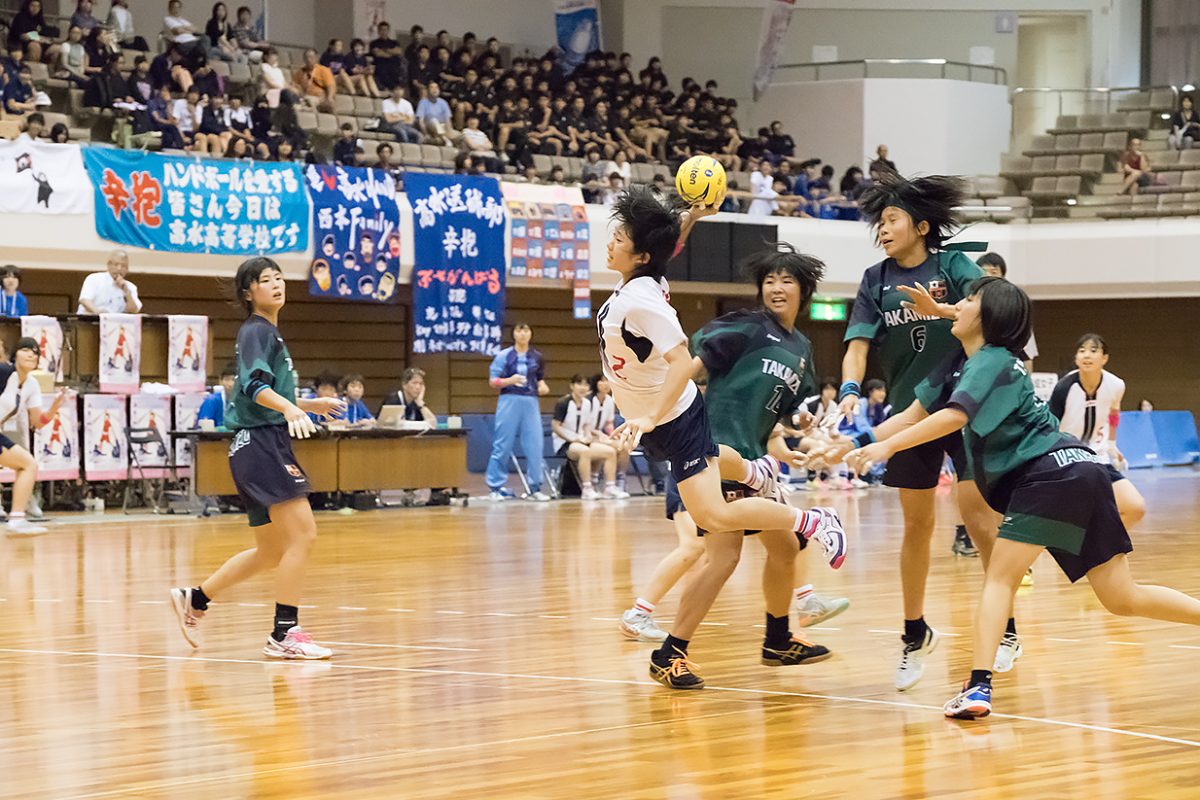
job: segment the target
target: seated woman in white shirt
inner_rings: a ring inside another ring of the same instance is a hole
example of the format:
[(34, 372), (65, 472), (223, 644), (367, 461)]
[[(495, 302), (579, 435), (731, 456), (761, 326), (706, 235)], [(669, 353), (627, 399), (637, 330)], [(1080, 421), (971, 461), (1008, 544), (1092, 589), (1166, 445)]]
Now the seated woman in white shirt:
[(614, 448), (617, 453), (617, 464), (616, 485), (618, 493), (626, 495), (626, 476), (630, 460), (630, 451), (629, 442), (613, 438), (612, 433), (616, 426), (615, 420), (617, 411), (609, 383), (602, 374), (598, 373), (589, 378), (590, 393), (586, 405), (587, 425), (592, 434), (593, 441)]
[[(613, 446), (594, 440), (588, 417), (590, 403), (588, 399), (589, 381), (581, 375), (577, 374), (571, 378), (570, 393), (559, 400), (555, 407), (552, 422), (552, 440), (557, 454), (577, 463), (582, 492), (581, 499), (586, 500), (628, 498), (628, 493), (618, 489), (616, 483), (617, 451)], [(602, 462), (606, 485), (602, 496), (593, 486), (592, 465), (594, 461)]]
[(41, 428), (53, 419), (67, 396), (65, 388), (56, 396), (48, 411), (42, 411), (43, 400), (39, 384), (32, 374), (38, 365), (40, 350), (36, 339), (24, 337), (17, 342), (12, 364), (0, 364), (0, 467), (12, 468), (16, 473), (12, 491), (13, 499), (12, 509), (8, 516), (7, 532), (16, 535), (33, 535), (47, 532), (45, 528), (33, 525), (26, 520), (26, 510), (30, 503), (37, 478), (37, 465), (31, 453), (20, 443), (27, 443), (31, 431)]

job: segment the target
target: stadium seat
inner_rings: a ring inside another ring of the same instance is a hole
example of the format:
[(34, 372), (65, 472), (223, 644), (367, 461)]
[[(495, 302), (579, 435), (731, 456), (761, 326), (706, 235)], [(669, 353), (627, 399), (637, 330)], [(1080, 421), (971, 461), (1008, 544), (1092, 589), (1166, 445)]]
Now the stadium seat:
[(421, 164), (426, 167), (440, 170), (442, 167), (442, 160), (440, 146), (424, 144), (420, 145), (421, 153)]
[(366, 117), (370, 117), (375, 115), (372, 99), (368, 97), (354, 96), (352, 99), (353, 108), (356, 115)]
[(409, 143), (398, 143), (400, 160), (402, 164), (418, 166), (422, 164), (422, 156), (421, 145)]
[(355, 114), (355, 106), (353, 97), (345, 94), (337, 94), (334, 98), (334, 110), (337, 115), (342, 116), (347, 116)]
[(336, 137), (338, 134), (338, 129), (337, 118), (332, 114), (322, 113), (318, 112), (316, 115), (317, 119), (316, 131), (318, 135), (330, 137)]
[(304, 109), (297, 109), (297, 117), (298, 123), (302, 130), (310, 133), (317, 131), (318, 125), (318, 118), (316, 113), (310, 110)]
[(543, 178), (548, 178), (550, 174), (552, 166), (551, 156), (542, 154), (533, 154), (533, 165), (537, 171), (538, 175)]

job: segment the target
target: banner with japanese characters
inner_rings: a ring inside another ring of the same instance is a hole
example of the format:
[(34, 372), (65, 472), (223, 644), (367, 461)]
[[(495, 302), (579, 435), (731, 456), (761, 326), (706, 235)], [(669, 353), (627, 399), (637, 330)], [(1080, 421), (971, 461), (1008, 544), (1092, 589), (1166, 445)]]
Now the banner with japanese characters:
[(590, 230), (581, 190), (577, 187), (505, 182), (502, 189), (510, 216), (510, 276), (550, 281), (571, 280), (574, 297), (574, 317), (580, 320), (591, 317), (590, 282)]
[(87, 214), (92, 212), (93, 202), (82, 160), (80, 146), (76, 144), (53, 144), (24, 140), (0, 141), (0, 213)]
[(497, 179), (473, 176), (405, 173), (405, 189), (413, 210), (414, 251), (413, 286), (413, 353), (465, 352), (491, 356), (500, 351), (506, 268), (504, 241), (506, 215)]
[(207, 316), (187, 315), (168, 315), (168, 384), (177, 391), (188, 392), (203, 391), (206, 387), (206, 379), (208, 331), (208, 320)]
[(32, 338), (38, 342), (40, 351), (38, 368), (54, 375), (57, 382), (63, 380), (62, 354), (63, 350), (63, 331), (58, 320), (51, 316), (32, 315), (21, 317), (21, 336)]
[(142, 316), (135, 314), (101, 314), (99, 329), (99, 366), (98, 373), (101, 392), (131, 394), (138, 389), (140, 382), (140, 365), (142, 330)]
[(272, 254), (307, 250), (309, 239), (308, 199), (298, 164), (186, 158), (112, 149), (85, 148), (84, 162), (95, 193), (95, 222), (98, 235), (111, 241), (150, 249), (176, 252), (233, 255)]
[[(174, 410), (175, 430), (181, 431), (198, 429), (197, 423), (198, 411), (206, 396), (202, 393), (191, 393), (174, 395)], [(178, 438), (175, 443), (175, 461), (177, 472), (181, 475), (186, 475), (187, 471), (179, 468), (191, 466), (193, 462), (192, 455), (192, 442), (185, 438)]]
[(38, 465), (38, 480), (75, 480), (79, 478), (80, 470), (79, 422), (78, 413), (78, 394), (70, 389), (63, 403), (47, 424), (38, 429), (34, 435), (33, 454)]
[(131, 452), (131, 469), (133, 457), (143, 470), (134, 469), (134, 478), (154, 478), (165, 477), (168, 473), (168, 464), (169, 433), (171, 426), (172, 396), (166, 395), (133, 394), (130, 398), (129, 415), (130, 429), (145, 428), (157, 430), (162, 441), (131, 444), (131, 450), (136, 447), (136, 452)]
[(128, 458), (125, 435), (126, 423), (126, 397), (118, 395), (84, 394), (84, 407), (83, 443), (85, 480), (124, 480), (128, 474)]
[(311, 165), (306, 168), (307, 187), (312, 200), (312, 223), (315, 251), (309, 274), (310, 295), (373, 302), (392, 302), (396, 300), (400, 266), (399, 212), (394, 178), (387, 171), (335, 166)]

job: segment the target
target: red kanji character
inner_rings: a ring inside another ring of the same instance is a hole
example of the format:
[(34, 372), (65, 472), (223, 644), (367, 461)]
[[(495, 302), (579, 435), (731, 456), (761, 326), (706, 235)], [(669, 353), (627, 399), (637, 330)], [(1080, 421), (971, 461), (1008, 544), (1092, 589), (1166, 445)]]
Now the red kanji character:
[(155, 229), (161, 225), (161, 218), (156, 212), (162, 201), (162, 191), (160, 183), (147, 172), (136, 172), (131, 175), (131, 186), (133, 197), (132, 209), (137, 223)]
[(122, 212), (128, 207), (129, 195), (123, 180), (110, 169), (105, 168), (104, 173), (104, 179), (101, 189), (101, 193), (106, 199), (106, 203), (112, 212), (115, 219), (119, 218)]
[(495, 268), (486, 273), (488, 284), (488, 290), (489, 294), (496, 295), (501, 291), (500, 281), (498, 272)]
[(422, 269), (417, 271), (418, 279), (418, 285), (422, 288), (429, 288), (433, 275), (433, 270)]
[(460, 270), (453, 270), (448, 273), (447, 281), (450, 286), (457, 286), (460, 278), (461, 272)]

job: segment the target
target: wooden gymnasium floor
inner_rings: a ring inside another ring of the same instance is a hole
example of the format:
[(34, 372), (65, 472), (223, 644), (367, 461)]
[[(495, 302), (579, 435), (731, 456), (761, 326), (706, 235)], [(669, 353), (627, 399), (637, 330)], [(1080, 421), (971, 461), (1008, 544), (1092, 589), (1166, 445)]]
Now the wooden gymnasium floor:
[[(1200, 795), (1200, 725), (1193, 702), (1200, 665), (1200, 631), (1183, 626), (1118, 619), (1104, 613), (1086, 587), (1069, 587), (1045, 556), (1017, 608), (1027, 650), (1014, 672), (997, 678), (999, 713), (976, 724), (945, 721), (939, 708), (968, 668), (968, 632), (980, 571), (978, 562), (950, 556), (951, 529), (939, 526), (927, 617), (949, 635), (919, 686), (903, 695), (890, 688), (900, 622), (895, 498), (886, 489), (835, 498), (852, 534), (852, 556), (840, 574), (813, 563), (820, 590), (850, 595), (851, 610), (811, 636), (835, 649), (836, 659), (804, 667), (769, 669), (758, 664), (761, 611), (757, 587), (761, 550), (753, 543), (691, 650), (710, 684), (702, 693), (674, 694), (647, 679), (647, 646), (623, 641), (614, 619), (673, 539), (657, 498), (614, 503), (488, 506), (319, 516), (320, 534), (301, 621), (338, 651), (331, 664), (266, 663), (259, 650), (271, 613), (266, 579), (242, 587), (213, 608), (206, 647), (194, 654), (182, 643), (163, 597), (169, 585), (194, 582), (249, 539), (242, 519), (108, 518), (99, 523), (62, 521), (48, 537), (0, 541), (0, 796), (8, 798), (793, 798), (1193, 798)], [(1200, 472), (1136, 473), (1152, 510), (1135, 537), (1134, 573), (1200, 595), (1200, 557), (1195, 548)]]

